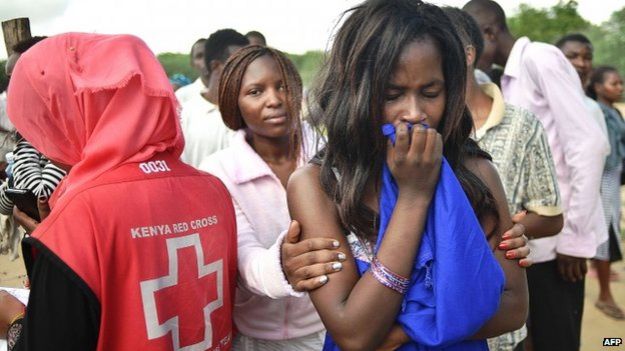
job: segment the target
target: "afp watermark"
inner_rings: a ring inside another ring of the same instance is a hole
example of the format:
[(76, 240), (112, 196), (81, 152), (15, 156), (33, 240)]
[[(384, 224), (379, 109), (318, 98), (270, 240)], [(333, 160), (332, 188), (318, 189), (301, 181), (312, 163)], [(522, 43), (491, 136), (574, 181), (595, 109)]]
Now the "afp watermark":
[(619, 346), (623, 344), (623, 342), (622, 338), (604, 338), (603, 342), (603, 346)]

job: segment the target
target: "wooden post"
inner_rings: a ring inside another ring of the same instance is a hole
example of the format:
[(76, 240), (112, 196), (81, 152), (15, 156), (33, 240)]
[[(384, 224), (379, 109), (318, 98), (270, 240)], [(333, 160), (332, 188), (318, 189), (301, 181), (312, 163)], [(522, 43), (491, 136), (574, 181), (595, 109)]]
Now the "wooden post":
[(16, 18), (2, 22), (2, 29), (4, 37), (5, 45), (7, 52), (7, 56), (10, 56), (12, 53), (12, 47), (19, 42), (26, 39), (30, 38), (31, 36), (29, 20), (28, 18)]

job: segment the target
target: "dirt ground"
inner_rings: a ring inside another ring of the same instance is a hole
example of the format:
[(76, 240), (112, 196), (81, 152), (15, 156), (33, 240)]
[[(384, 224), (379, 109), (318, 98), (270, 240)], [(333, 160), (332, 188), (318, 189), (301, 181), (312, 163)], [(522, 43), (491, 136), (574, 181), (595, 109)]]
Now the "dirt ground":
[[(598, 295), (598, 283), (596, 278), (587, 277), (586, 281), (585, 300), (582, 331), (582, 351), (591, 351), (602, 350), (621, 351), (625, 350), (625, 344), (618, 347), (603, 347), (603, 339), (619, 337), (625, 340), (625, 321), (616, 321), (606, 316), (595, 307), (594, 304)], [(623, 261), (616, 263), (612, 268), (619, 273), (621, 279), (617, 282), (612, 282), (611, 286), (613, 295), (621, 308), (625, 308), (625, 265)], [(621, 247), (625, 247), (623, 242)]]
[(0, 286), (5, 287), (23, 287), (23, 282), (26, 276), (25, 271), (24, 265), (21, 256), (17, 259), (13, 261), (10, 260), (9, 255), (0, 255)]
[[(582, 336), (582, 351), (595, 351), (599, 350), (614, 351), (625, 351), (625, 346), (617, 347), (603, 347), (603, 339), (618, 337), (625, 339), (625, 321), (616, 321), (609, 318), (599, 311), (594, 306), (598, 293), (598, 284), (596, 278), (589, 277), (586, 281), (586, 295), (583, 319)], [(14, 261), (10, 261), (8, 255), (0, 255), (0, 286), (17, 287), (22, 287), (25, 276), (25, 272), (21, 257)], [(613, 294), (621, 307), (625, 308), (625, 264), (622, 262), (615, 264), (614, 269), (621, 275), (621, 280), (612, 284)]]

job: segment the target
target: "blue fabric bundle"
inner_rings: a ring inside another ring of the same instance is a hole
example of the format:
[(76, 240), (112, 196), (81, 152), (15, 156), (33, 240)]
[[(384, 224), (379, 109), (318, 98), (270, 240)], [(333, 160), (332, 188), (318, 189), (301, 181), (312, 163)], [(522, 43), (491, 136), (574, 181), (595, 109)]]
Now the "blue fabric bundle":
[(171, 84), (175, 84), (181, 87), (188, 85), (192, 83), (192, 81), (184, 75), (179, 73), (176, 73), (169, 78)]
[[(497, 311), (505, 280), (503, 271), (494, 257), (486, 241), (484, 233), (460, 184), (447, 161), (443, 159), (438, 183), (429, 209), (420, 247), (416, 258), (411, 276), (411, 286), (403, 301), (401, 310), (396, 321), (413, 341), (397, 349), (404, 351), (447, 350), (459, 351), (488, 350), (486, 340), (467, 340), (479, 330)], [(380, 200), (380, 226), (375, 251), (379, 248), (398, 197), (398, 188), (387, 165), (383, 164), (382, 185)], [(385, 124), (382, 132), (395, 143), (395, 130), (393, 125)], [(339, 350), (328, 332), (324, 347), (326, 351)], [(356, 260), (360, 276), (369, 269), (369, 263)]]

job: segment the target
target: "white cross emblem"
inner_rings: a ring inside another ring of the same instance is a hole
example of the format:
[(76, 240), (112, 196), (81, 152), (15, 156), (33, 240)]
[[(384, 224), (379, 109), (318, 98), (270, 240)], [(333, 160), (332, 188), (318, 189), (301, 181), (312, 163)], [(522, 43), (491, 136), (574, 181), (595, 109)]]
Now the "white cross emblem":
[[(188, 351), (202, 351), (212, 347), (212, 328), (210, 316), (212, 312), (223, 306), (223, 259), (204, 265), (204, 256), (199, 234), (195, 233), (184, 237), (172, 238), (166, 240), (169, 265), (169, 275), (140, 282), (148, 339), (152, 340), (164, 336), (168, 333), (172, 333), (173, 350)], [(158, 290), (178, 285), (178, 250), (187, 247), (194, 247), (197, 259), (198, 279), (216, 272), (217, 299), (208, 303), (203, 309), (205, 325), (204, 340), (195, 344), (182, 347), (180, 346), (179, 323), (179, 317), (175, 316), (159, 325), (155, 294)]]

